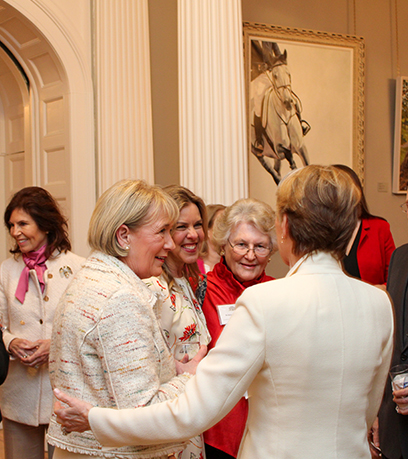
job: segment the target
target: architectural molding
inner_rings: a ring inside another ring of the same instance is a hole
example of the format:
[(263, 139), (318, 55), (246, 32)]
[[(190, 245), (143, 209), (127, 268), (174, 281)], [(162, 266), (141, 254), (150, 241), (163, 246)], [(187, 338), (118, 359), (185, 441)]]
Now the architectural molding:
[(102, 192), (118, 180), (126, 178), (141, 178), (153, 184), (154, 179), (150, 67), (148, 9), (147, 0), (140, 0), (136, 2), (125, 0), (98, 0), (93, 3), (94, 15), (94, 61), (95, 89), (97, 124), (98, 194)]
[(248, 195), (248, 177), (245, 105), (245, 92), (243, 58), (241, 4), (240, 0), (193, 2), (189, 0), (178, 0), (179, 84), (180, 174), (181, 184), (193, 190), (208, 203), (218, 203), (229, 204)]

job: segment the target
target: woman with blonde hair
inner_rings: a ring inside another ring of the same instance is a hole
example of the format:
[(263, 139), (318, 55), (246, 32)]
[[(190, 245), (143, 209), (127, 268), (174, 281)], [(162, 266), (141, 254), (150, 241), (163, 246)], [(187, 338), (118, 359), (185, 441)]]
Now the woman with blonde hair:
[[(159, 276), (170, 251), (175, 248), (171, 235), (172, 228), (180, 213), (172, 198), (158, 187), (151, 186), (140, 180), (124, 180), (112, 186), (99, 199), (91, 218), (88, 235), (88, 242), (93, 251), (61, 299), (55, 315), (50, 356), (50, 376), (53, 387), (63, 387), (69, 394), (81, 397), (98, 406), (109, 406), (118, 409), (152, 404), (178, 396), (191, 376), (185, 372), (191, 369), (195, 361), (183, 365), (179, 363), (177, 372), (173, 357), (163, 336), (160, 324), (161, 301), (148, 289), (141, 279), (153, 276)], [(133, 446), (105, 450), (92, 433), (67, 435), (66, 429), (61, 429), (52, 416), (48, 437), (49, 442), (55, 446), (55, 459), (66, 458), (82, 458), (87, 455), (100, 458), (166, 458), (183, 450), (184, 442), (165, 443), (154, 447), (141, 447)]]
[[(196, 286), (200, 280), (200, 273), (197, 265), (197, 261), (203, 243), (207, 236), (207, 220), (206, 207), (202, 199), (186, 188), (178, 185), (172, 185), (163, 189), (175, 201), (179, 210), (179, 216), (172, 229), (172, 236), (175, 247), (170, 251), (164, 264), (162, 275), (145, 280), (148, 287), (153, 291), (161, 295), (163, 299), (161, 311), (161, 325), (173, 356), (178, 360), (190, 360), (196, 355), (201, 345), (208, 345), (211, 339), (202, 310), (195, 296), (191, 283)], [(180, 458), (191, 459), (198, 459), (204, 455), (202, 435), (197, 435), (189, 441)]]
[(310, 165), (293, 172), (278, 185), (276, 228), (279, 252), (291, 269), (285, 278), (250, 287), (238, 299), (234, 313), (215, 347), (200, 364), (196, 375), (177, 399), (141, 409), (113, 410), (95, 407), (57, 392), (59, 398), (71, 406), (64, 409), (58, 404), (54, 407), (59, 420), (69, 431), (90, 429), (105, 446), (128, 444), (153, 444), (171, 439), (183, 439), (219, 421), (248, 390), (249, 416), (238, 455), (240, 459), (260, 458), (345, 459), (354, 458), (371, 459), (367, 431), (375, 420), (381, 401), (391, 359), (393, 340), (393, 315), (391, 302), (385, 292), (369, 284), (348, 276), (342, 271), (341, 262), (358, 218), (360, 192), (346, 173), (329, 166)]

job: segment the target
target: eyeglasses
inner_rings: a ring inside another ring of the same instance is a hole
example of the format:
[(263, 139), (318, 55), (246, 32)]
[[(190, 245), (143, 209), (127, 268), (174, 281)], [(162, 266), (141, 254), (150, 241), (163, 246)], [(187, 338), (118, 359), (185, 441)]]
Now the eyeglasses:
[(256, 254), (254, 255), (261, 257), (265, 257), (269, 255), (271, 251), (271, 247), (266, 247), (262, 245), (257, 245), (253, 247), (251, 247), (247, 244), (243, 243), (231, 244), (231, 243), (228, 239), (228, 242), (232, 249), (234, 253), (238, 255), (245, 256), (251, 249)]
[(408, 202), (404, 202), (401, 206), (400, 204), (400, 209), (401, 207), (402, 212), (407, 213), (408, 209)]

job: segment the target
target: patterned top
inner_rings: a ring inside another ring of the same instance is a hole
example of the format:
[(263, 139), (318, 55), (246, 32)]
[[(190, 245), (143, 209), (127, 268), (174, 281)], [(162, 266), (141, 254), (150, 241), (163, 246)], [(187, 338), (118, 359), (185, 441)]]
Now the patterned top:
[[(176, 351), (180, 345), (191, 343), (198, 343), (208, 345), (211, 340), (207, 327), (205, 317), (200, 306), (193, 293), (189, 282), (184, 278), (175, 278), (175, 284), (170, 292), (166, 281), (162, 275), (160, 278), (153, 277), (144, 281), (151, 290), (162, 295), (163, 301), (161, 315), (161, 325), (172, 353), (177, 358)], [(198, 351), (198, 347), (188, 354), (190, 358), (194, 357)]]
[[(183, 391), (191, 375), (176, 376), (174, 361), (163, 335), (157, 315), (160, 304), (156, 295), (152, 293), (130, 268), (116, 258), (99, 252), (94, 252), (87, 260), (83, 268), (79, 271), (62, 297), (55, 314), (50, 355), (50, 377), (52, 385), (71, 395), (89, 402), (95, 406), (117, 408), (130, 408), (147, 405), (175, 397)], [(49, 429), (48, 442), (60, 448), (76, 453), (116, 458), (155, 458), (183, 450), (183, 443), (152, 446), (134, 446), (104, 449), (91, 432), (73, 433), (67, 436), (62, 435), (60, 426), (52, 416)]]
[[(188, 353), (189, 360), (195, 356), (199, 348), (200, 344), (208, 345), (211, 340), (207, 327), (205, 318), (201, 308), (193, 292), (190, 284), (186, 278), (176, 278), (173, 286), (170, 291), (166, 280), (162, 276), (158, 278), (153, 277), (144, 281), (148, 287), (162, 297), (161, 325), (172, 353), (176, 359), (180, 360)], [(201, 459), (205, 457), (202, 434), (190, 439), (185, 449), (179, 459)]]

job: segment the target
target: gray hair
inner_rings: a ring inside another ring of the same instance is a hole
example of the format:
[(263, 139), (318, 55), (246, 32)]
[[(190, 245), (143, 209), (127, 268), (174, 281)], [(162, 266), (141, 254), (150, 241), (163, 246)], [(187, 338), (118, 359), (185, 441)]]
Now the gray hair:
[(225, 209), (216, 220), (213, 229), (213, 239), (218, 251), (221, 252), (221, 247), (225, 246), (232, 232), (236, 225), (242, 222), (250, 223), (262, 233), (269, 236), (272, 249), (274, 252), (276, 249), (276, 235), (274, 229), (275, 217), (275, 213), (271, 207), (266, 203), (256, 199), (250, 198), (246, 199), (241, 199)]

